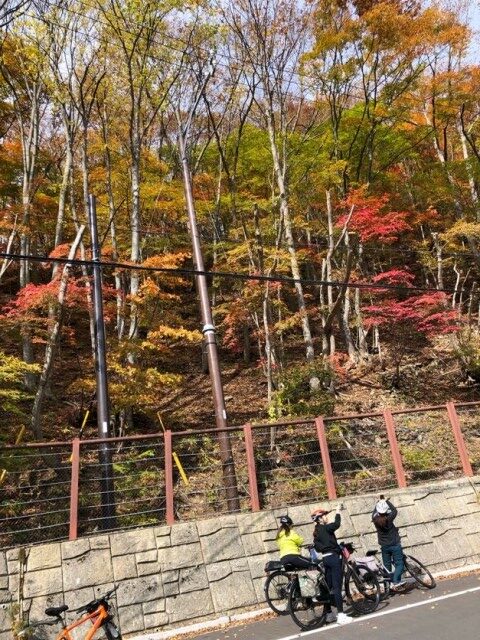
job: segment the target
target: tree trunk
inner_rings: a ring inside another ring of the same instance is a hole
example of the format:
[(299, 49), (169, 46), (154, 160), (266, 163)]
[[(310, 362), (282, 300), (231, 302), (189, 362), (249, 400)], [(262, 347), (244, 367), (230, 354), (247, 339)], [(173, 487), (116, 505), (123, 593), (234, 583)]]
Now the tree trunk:
[(460, 120), (457, 124), (457, 129), (461, 143), (463, 156), (465, 163), (472, 203), (475, 213), (476, 222), (480, 222), (480, 205), (479, 196), (476, 183), (474, 177), (473, 169), (471, 159), (468, 152), (467, 140)]
[[(323, 342), (323, 356), (334, 355), (336, 349), (335, 338), (330, 328), (327, 324), (327, 319), (331, 314), (333, 306), (333, 293), (332, 286), (326, 284), (326, 296), (322, 294), (321, 304), (325, 309), (325, 304), (327, 311), (322, 314)], [(322, 263), (322, 280), (329, 282), (332, 280), (332, 259), (334, 251), (333, 216), (331, 201), (331, 192), (327, 189), (326, 194), (327, 228), (328, 228), (328, 248), (326, 256)]]
[(290, 263), (292, 275), (295, 280), (295, 287), (297, 300), (301, 321), (303, 336), (306, 349), (306, 358), (308, 363), (314, 361), (314, 349), (310, 326), (301, 279), (301, 274), (295, 247), (289, 207), (287, 189), (285, 178), (285, 167), (282, 168), (277, 147), (272, 112), (267, 113), (268, 132), (275, 176), (276, 181), (279, 192), (280, 206), (280, 213), (283, 224), (287, 246), (290, 257)]
[[(357, 346), (360, 359), (365, 359), (368, 355), (367, 335), (364, 326), (361, 305), (361, 290), (357, 287), (355, 290), (355, 313), (357, 332)], [(361, 267), (363, 252), (363, 246), (361, 242), (358, 243), (358, 257), (357, 264), (360, 271)]]
[[(350, 291), (347, 286), (343, 300), (343, 312), (340, 307), (339, 316), (339, 320), (346, 346), (350, 361), (353, 363), (358, 363), (358, 353), (353, 340), (350, 328)], [(349, 247), (350, 237), (346, 232), (344, 241), (348, 257), (350, 253), (350, 245)], [(349, 277), (349, 272), (347, 272), (347, 281)]]
[(441, 243), (439, 239), (439, 235), (436, 231), (431, 233), (434, 244), (436, 252), (437, 270), (437, 289), (441, 290), (444, 288), (443, 271), (443, 264), (442, 247)]
[[(86, 291), (87, 302), (89, 317), (89, 329), (93, 362), (93, 369), (95, 369), (96, 357), (96, 346), (95, 321), (93, 311), (93, 307), (91, 287), (91, 283), (86, 265), (82, 265), (81, 269)], [(71, 183), (70, 194), (70, 207), (72, 219), (77, 233), (78, 233), (81, 227), (77, 214), (76, 207), (74, 190), (73, 167), (72, 168), (70, 179)], [(82, 262), (87, 259), (85, 247), (82, 239), (80, 241), (80, 255)], [(82, 167), (83, 171), (85, 172), (86, 168)]]
[[(59, 290), (57, 299), (58, 305), (58, 310), (56, 319), (53, 324), (47, 343), (45, 351), (44, 362), (35, 397), (32, 410), (31, 426), (34, 436), (37, 440), (41, 440), (43, 436), (41, 424), (41, 417), (42, 407), (51, 373), (57, 348), (64, 316), (64, 303), (67, 290), (70, 266), (67, 262), (64, 267), (60, 282)], [(73, 260), (75, 256), (82, 237), (86, 227), (83, 224), (78, 230), (76, 237), (71, 247), (68, 257), (69, 260)]]
[[(104, 157), (106, 172), (106, 185), (108, 197), (109, 213), (110, 232), (112, 244), (112, 257), (115, 262), (119, 257), (116, 233), (116, 220), (115, 222), (116, 211), (114, 197), (112, 175), (112, 164), (109, 143), (109, 135), (108, 116), (104, 103), (99, 109), (102, 127), (102, 134), (104, 145)], [(124, 305), (124, 288), (123, 275), (116, 269), (114, 275), (116, 295), (116, 325), (117, 337), (120, 342), (123, 338), (125, 326)]]

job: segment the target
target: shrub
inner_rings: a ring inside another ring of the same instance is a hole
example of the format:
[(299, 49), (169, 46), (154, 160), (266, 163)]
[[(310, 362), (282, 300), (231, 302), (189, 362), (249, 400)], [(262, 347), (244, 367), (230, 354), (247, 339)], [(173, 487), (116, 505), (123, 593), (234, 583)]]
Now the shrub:
[(284, 371), (280, 377), (278, 390), (274, 394), (269, 410), (269, 415), (273, 420), (288, 416), (330, 415), (334, 408), (334, 398), (328, 390), (332, 377), (332, 373), (328, 364), (322, 361), (294, 366)]
[(461, 366), (463, 372), (474, 380), (480, 383), (480, 336), (478, 332), (466, 329), (457, 334), (457, 341), (456, 354)]
[(402, 447), (402, 455), (405, 466), (410, 470), (415, 471), (424, 471), (432, 469), (434, 467), (435, 453), (433, 450), (416, 448), (414, 447)]

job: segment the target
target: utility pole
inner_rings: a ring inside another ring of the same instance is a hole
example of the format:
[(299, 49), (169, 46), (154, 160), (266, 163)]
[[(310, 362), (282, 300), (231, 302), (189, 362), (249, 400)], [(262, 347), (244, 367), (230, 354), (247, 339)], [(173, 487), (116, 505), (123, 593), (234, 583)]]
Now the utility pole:
[[(89, 193), (89, 218), (93, 266), (93, 295), (95, 330), (95, 359), (96, 381), (97, 415), (98, 434), (101, 439), (110, 437), (110, 425), (106, 354), (106, 346), (102, 288), (102, 272), (100, 262), (101, 258), (98, 237), (96, 206), (96, 197)], [(109, 443), (104, 442), (99, 445), (99, 460), (101, 467), (101, 487), (102, 523), (103, 529), (111, 529), (115, 527), (115, 502), (111, 451)]]
[[(212, 383), (212, 388), (215, 411), (216, 426), (218, 430), (218, 436), (228, 511), (233, 512), (240, 510), (237, 483), (230, 439), (227, 429), (227, 418), (218, 355), (215, 331), (211, 310), (206, 277), (203, 273), (199, 273), (195, 277), (201, 312), (201, 317), (203, 325), (202, 331), (206, 348), (209, 371)], [(184, 133), (179, 121), (178, 136), (179, 151), (181, 160), (186, 203), (188, 215), (188, 224), (192, 242), (194, 266), (197, 271), (204, 272), (204, 264), (199, 235), (192, 189), (191, 175), (186, 152)]]

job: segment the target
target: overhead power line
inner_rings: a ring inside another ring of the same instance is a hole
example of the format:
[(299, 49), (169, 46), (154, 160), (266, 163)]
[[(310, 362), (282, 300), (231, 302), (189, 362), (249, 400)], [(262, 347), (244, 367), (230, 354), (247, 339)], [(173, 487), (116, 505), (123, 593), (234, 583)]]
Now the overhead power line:
[(56, 264), (67, 264), (73, 266), (88, 266), (99, 265), (103, 268), (121, 269), (133, 271), (154, 272), (180, 276), (194, 276), (203, 275), (209, 277), (248, 281), (275, 282), (293, 285), (300, 283), (305, 285), (335, 287), (345, 287), (363, 290), (391, 290), (409, 292), (456, 293), (456, 288), (441, 288), (373, 283), (346, 281), (322, 280), (306, 278), (295, 278), (287, 276), (280, 276), (256, 274), (245, 274), (236, 272), (199, 270), (188, 268), (173, 268), (138, 265), (130, 263), (73, 259), (45, 256), (25, 255), (0, 252), (0, 259)]

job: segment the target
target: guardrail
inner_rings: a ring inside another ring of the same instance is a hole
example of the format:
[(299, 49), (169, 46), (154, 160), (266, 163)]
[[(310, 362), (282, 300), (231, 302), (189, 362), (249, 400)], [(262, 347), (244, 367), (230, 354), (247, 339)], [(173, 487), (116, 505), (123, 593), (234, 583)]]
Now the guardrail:
[[(113, 529), (162, 524), (214, 516), (228, 511), (216, 428), (199, 431), (170, 432), (122, 437), (2, 446), (0, 450), (0, 469), (6, 469), (0, 488), (0, 548), (66, 538), (72, 539), (105, 530), (101, 496), (104, 470), (99, 460), (100, 446), (107, 442), (111, 453), (115, 496)], [(289, 420), (273, 423), (251, 424), (229, 428), (240, 501), (240, 511), (257, 511), (375, 491), (379, 492), (436, 479), (469, 476), (480, 470), (480, 402), (455, 404), (451, 402), (445, 405), (351, 415)]]

